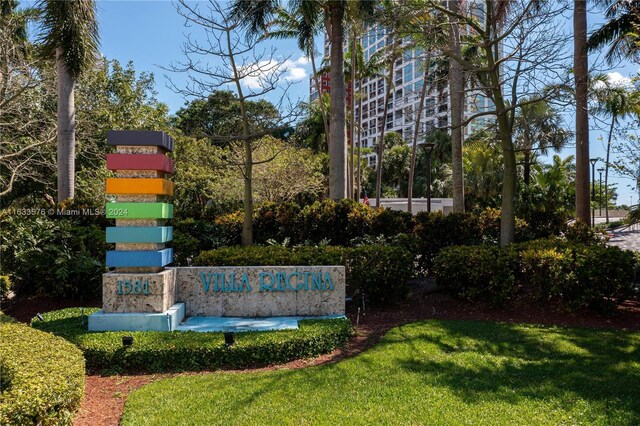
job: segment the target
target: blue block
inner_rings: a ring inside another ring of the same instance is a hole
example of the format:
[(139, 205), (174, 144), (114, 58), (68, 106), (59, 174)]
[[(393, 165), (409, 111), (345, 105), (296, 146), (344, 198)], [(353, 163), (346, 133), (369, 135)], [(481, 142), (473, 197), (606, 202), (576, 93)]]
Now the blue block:
[(184, 303), (177, 303), (166, 311), (161, 313), (105, 313), (101, 310), (92, 314), (88, 318), (88, 331), (174, 331), (179, 325), (184, 318), (186, 312)]
[(173, 261), (173, 252), (172, 248), (164, 248), (166, 249), (155, 251), (151, 250), (147, 251), (139, 251), (133, 250), (129, 251), (123, 250), (115, 250), (107, 251), (106, 258), (106, 267), (163, 267), (169, 264)]
[(111, 243), (165, 243), (173, 240), (173, 226), (162, 226), (160, 227), (106, 227), (106, 242)]

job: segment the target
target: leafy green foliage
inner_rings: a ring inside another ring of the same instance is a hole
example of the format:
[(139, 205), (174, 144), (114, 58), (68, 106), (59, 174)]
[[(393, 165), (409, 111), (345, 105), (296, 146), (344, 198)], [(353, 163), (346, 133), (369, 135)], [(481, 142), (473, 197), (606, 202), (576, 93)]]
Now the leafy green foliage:
[(186, 417), (194, 425), (303, 424), (338, 425), (347, 423), (354, 426), (373, 425), (525, 425), (549, 426), (567, 423), (582, 425), (628, 425), (640, 423), (640, 388), (636, 385), (640, 372), (637, 349), (640, 345), (640, 333), (633, 332), (470, 321), (429, 320), (401, 326), (390, 330), (379, 344), (358, 356), (312, 368), (254, 372), (242, 374), (231, 372), (182, 376), (154, 382), (131, 393), (127, 400), (122, 422), (124, 426), (180, 424)]
[[(333, 245), (349, 245), (352, 240), (368, 235), (390, 237), (398, 234), (411, 232), (413, 225), (412, 217), (409, 213), (384, 209), (374, 209), (349, 199), (338, 201), (324, 200), (302, 207), (292, 202), (279, 204), (265, 203), (254, 212), (255, 243), (264, 244), (271, 240), (281, 242), (287, 240), (290, 244), (311, 243), (318, 244), (327, 242)], [(220, 229), (221, 240), (226, 245), (239, 244), (242, 220), (242, 215), (238, 212), (215, 218), (214, 222)]]
[[(106, 373), (182, 371), (194, 371), (269, 365), (324, 354), (344, 345), (353, 331), (348, 319), (304, 320), (299, 323), (300, 329), (268, 332), (249, 332), (237, 333), (234, 346), (225, 346), (223, 332), (88, 332), (79, 307), (44, 313), (44, 321), (32, 321), (33, 326), (63, 337), (76, 345), (84, 354), (88, 368)], [(121, 339), (125, 335), (134, 337), (134, 345), (124, 348)], [(89, 315), (98, 309), (85, 309), (84, 313)]]
[(81, 224), (65, 218), (57, 219), (44, 216), (13, 216), (5, 212), (0, 218), (3, 231), (0, 237), (0, 254), (2, 258), (2, 272), (11, 276), (16, 294), (23, 295), (42, 294), (65, 297), (82, 295), (92, 297), (101, 293), (101, 275), (105, 270), (104, 263), (106, 248), (104, 229), (96, 224)]
[(450, 290), (456, 296), (470, 300), (485, 300), (494, 306), (502, 306), (515, 290), (515, 265), (513, 252), (494, 246), (453, 246), (443, 249), (434, 261), (434, 271), (436, 275), (438, 285)]
[(435, 260), (435, 273), (439, 284), (461, 297), (472, 300), (486, 300), (495, 305), (503, 305), (511, 297), (518, 296), (525, 299), (540, 302), (556, 301), (572, 309), (592, 309), (605, 313), (612, 313), (621, 302), (638, 293), (640, 279), (638, 258), (632, 252), (604, 245), (586, 245), (558, 239), (548, 240), (538, 240), (503, 248), (480, 246), (456, 246), (443, 249)]
[[(84, 360), (80, 351), (73, 345), (63, 339), (16, 322), (0, 320), (0, 387), (2, 391), (0, 402), (0, 424), (24, 425), (28, 424), (59, 425), (72, 425), (74, 412), (78, 409), (84, 393)], [(5, 318), (0, 313), (0, 319)]]
[[(176, 112), (175, 126), (182, 131), (185, 135), (200, 139), (207, 139), (212, 143), (218, 145), (226, 145), (233, 140), (232, 137), (237, 136), (242, 127), (240, 102), (234, 92), (223, 90), (219, 90), (212, 93), (205, 99), (195, 99)], [(255, 101), (245, 101), (251, 134), (273, 129), (278, 129), (281, 119), (280, 114), (276, 107), (268, 101), (262, 99)], [(292, 129), (271, 130), (274, 137), (286, 137)]]
[(12, 289), (12, 283), (9, 276), (5, 275), (0, 275), (0, 301), (5, 300), (11, 291)]
[(260, 266), (275, 265), (345, 265), (346, 271), (347, 292), (354, 295), (366, 295), (367, 299), (374, 303), (387, 303), (403, 299), (407, 293), (407, 280), (413, 275), (413, 257), (412, 253), (400, 247), (377, 245), (365, 245), (353, 248), (330, 246), (303, 246), (291, 248), (273, 246), (226, 247), (201, 253), (194, 261), (195, 266)]

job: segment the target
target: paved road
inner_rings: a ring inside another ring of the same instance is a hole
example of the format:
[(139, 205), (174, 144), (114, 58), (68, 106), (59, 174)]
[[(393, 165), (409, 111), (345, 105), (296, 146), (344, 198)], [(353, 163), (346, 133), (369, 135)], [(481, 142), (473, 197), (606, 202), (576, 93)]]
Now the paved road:
[(612, 230), (608, 231), (610, 236), (609, 244), (617, 246), (629, 250), (640, 251), (640, 225), (635, 225), (634, 227), (628, 228)]

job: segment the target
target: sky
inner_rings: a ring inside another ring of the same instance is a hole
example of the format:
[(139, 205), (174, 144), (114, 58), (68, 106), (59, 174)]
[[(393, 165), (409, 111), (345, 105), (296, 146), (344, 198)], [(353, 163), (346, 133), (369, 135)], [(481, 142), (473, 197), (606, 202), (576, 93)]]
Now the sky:
[[(174, 4), (169, 1), (117, 1), (103, 0), (97, 2), (101, 44), (101, 52), (107, 59), (116, 59), (124, 64), (133, 61), (136, 72), (149, 72), (155, 75), (158, 100), (168, 105), (172, 114), (185, 104), (185, 98), (171, 89), (168, 83), (168, 77), (177, 87), (183, 87), (187, 82), (186, 75), (178, 73), (172, 73), (163, 69), (183, 59), (181, 48), (188, 33), (198, 37), (197, 29), (185, 27), (184, 18), (177, 13)], [(290, 99), (308, 101), (311, 69), (310, 63), (299, 50), (293, 40), (279, 40), (268, 43), (276, 49), (274, 58), (284, 64), (284, 80), (291, 85), (288, 91)], [(618, 204), (629, 204), (631, 200), (638, 202), (636, 194), (628, 185), (632, 184), (632, 180), (613, 177), (612, 182), (618, 184)], [(605, 136), (602, 131), (590, 131), (590, 157), (605, 157)], [(640, 72), (640, 65), (627, 63), (610, 70), (612, 78), (622, 82)], [(592, 28), (603, 20), (598, 14), (590, 14), (589, 23)], [(564, 116), (568, 127), (573, 128), (573, 115), (569, 113)], [(574, 148), (568, 148), (559, 153), (563, 158), (574, 153)], [(257, 80), (248, 81), (248, 89), (256, 86)], [(322, 46), (321, 38), (316, 45)], [(603, 163), (599, 163), (596, 168), (601, 167)], [(206, 6), (206, 2), (202, 2), (201, 6)], [(571, 21), (567, 21), (566, 25), (571, 25)]]

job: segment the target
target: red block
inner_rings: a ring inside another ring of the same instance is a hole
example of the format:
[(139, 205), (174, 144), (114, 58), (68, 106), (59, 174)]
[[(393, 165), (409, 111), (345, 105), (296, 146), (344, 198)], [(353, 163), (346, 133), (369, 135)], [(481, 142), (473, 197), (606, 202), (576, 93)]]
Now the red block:
[(110, 170), (155, 170), (167, 173), (173, 173), (173, 160), (162, 154), (107, 154), (107, 168)]

